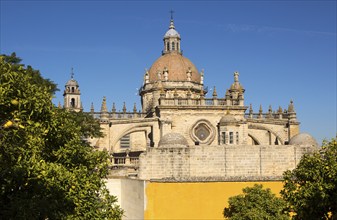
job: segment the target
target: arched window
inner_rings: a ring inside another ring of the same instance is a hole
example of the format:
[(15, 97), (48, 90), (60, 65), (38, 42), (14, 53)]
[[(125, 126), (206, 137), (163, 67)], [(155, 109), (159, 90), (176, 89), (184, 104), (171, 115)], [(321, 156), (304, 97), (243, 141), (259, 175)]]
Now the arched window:
[(75, 100), (76, 99), (72, 98), (70, 104), (70, 105), (73, 109), (75, 106)]
[(169, 42), (167, 42), (167, 47), (166, 45), (167, 49), (165, 50), (169, 51), (171, 49), (169, 48), (170, 46)]
[(177, 41), (177, 49), (179, 52), (179, 43)]
[(172, 42), (172, 50), (175, 50), (175, 44), (176, 43)]
[(74, 87), (71, 87), (72, 93), (74, 93)]

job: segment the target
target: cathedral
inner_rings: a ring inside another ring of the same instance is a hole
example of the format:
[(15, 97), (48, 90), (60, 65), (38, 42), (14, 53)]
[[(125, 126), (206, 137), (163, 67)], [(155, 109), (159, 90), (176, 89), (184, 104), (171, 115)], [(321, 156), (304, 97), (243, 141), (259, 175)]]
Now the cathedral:
[[(314, 138), (308, 134), (300, 132), (293, 101), (288, 106), (274, 109), (270, 106), (265, 113), (261, 107), (257, 112), (245, 104), (245, 89), (239, 79), (239, 72), (233, 72), (233, 80), (224, 94), (218, 94), (215, 87), (207, 99), (208, 87), (204, 85), (205, 71), (199, 71), (192, 61), (182, 55), (180, 34), (175, 27), (172, 17), (168, 29), (164, 35), (161, 55), (144, 74), (142, 86), (139, 91), (142, 109), (137, 111), (136, 104), (132, 111), (127, 111), (124, 102), (123, 111), (117, 111), (114, 103), (110, 112), (106, 104), (106, 97), (103, 97), (100, 111), (95, 111), (93, 104), (89, 113), (99, 121), (104, 137), (87, 140), (98, 150), (105, 150), (109, 152), (112, 164), (110, 177), (107, 182), (112, 193), (117, 196), (122, 207), (126, 212), (126, 219), (148, 219), (217, 218), (222, 219), (221, 211), (225, 203), (224, 199), (236, 193), (235, 189), (242, 186), (242, 182), (253, 184), (257, 181), (277, 191), (282, 185), (282, 175), (284, 171), (295, 168), (303, 154), (313, 151), (318, 145)], [(72, 73), (71, 79), (66, 83), (64, 93), (64, 108), (73, 111), (82, 111), (79, 86)], [(190, 206), (183, 204), (185, 196), (191, 200), (193, 196)], [(209, 195), (199, 194), (202, 187)], [(224, 198), (221, 194), (224, 189), (232, 189), (230, 193), (224, 191)], [(205, 204), (199, 201), (205, 201), (211, 204)], [(203, 213), (196, 212), (199, 208)], [(197, 203), (192, 203), (194, 197)], [(217, 188), (219, 184), (224, 188)]]
[[(239, 73), (234, 71), (232, 84), (228, 86), (225, 94), (218, 94), (215, 87), (212, 92), (212, 98), (205, 98), (209, 88), (204, 85), (204, 70), (199, 71), (195, 65), (187, 58), (183, 56), (181, 48), (181, 40), (179, 32), (175, 28), (174, 22), (172, 18), (169, 27), (163, 38), (163, 49), (161, 55), (144, 74), (144, 80), (139, 92), (142, 107), (141, 111), (137, 111), (135, 106), (132, 112), (127, 112), (124, 105), (123, 112), (117, 112), (114, 103), (110, 112), (106, 105), (106, 98), (104, 97), (100, 111), (96, 112), (92, 105), (90, 114), (99, 119), (105, 135), (105, 138), (89, 140), (96, 148), (105, 149), (112, 153), (133, 152), (145, 151), (149, 147), (157, 147), (161, 138), (169, 133), (178, 133), (184, 136), (189, 146), (200, 145), (279, 145), (287, 144), (293, 136), (299, 133), (299, 123), (297, 119), (293, 101), (285, 108), (280, 107), (274, 111), (270, 105), (268, 112), (263, 112), (261, 106), (258, 112), (253, 112), (252, 107), (245, 106), (244, 87), (239, 80)], [(64, 92), (64, 108), (78, 111), (82, 111), (79, 86), (73, 75), (66, 84)]]

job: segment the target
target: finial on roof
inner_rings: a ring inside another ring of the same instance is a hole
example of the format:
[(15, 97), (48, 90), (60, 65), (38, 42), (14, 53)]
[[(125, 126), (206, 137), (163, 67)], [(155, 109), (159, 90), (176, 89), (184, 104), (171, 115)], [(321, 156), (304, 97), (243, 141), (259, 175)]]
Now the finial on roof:
[(92, 101), (90, 110), (93, 114), (94, 110), (94, 106)]
[(213, 93), (213, 97), (216, 97), (217, 96), (216, 87), (214, 85)]
[(259, 109), (259, 114), (257, 118), (261, 118), (260, 119), (263, 117), (262, 113), (263, 115), (263, 111), (261, 103)]
[(127, 113), (126, 112), (127, 108), (126, 110), (126, 105), (124, 101), (123, 108), (123, 113)]
[(282, 114), (283, 111), (281, 106), (279, 106), (278, 113), (281, 114)]
[(160, 90), (160, 94), (163, 98), (165, 95), (165, 91), (163, 86), (161, 86)]
[(228, 89), (227, 88), (225, 95), (226, 99), (229, 99), (230, 98), (230, 94)]
[(101, 107), (101, 112), (108, 112), (107, 109), (106, 102), (106, 98), (104, 95)]
[(137, 111), (136, 103), (134, 103), (133, 112), (136, 113)]
[(178, 95), (176, 87), (175, 86), (174, 93), (174, 97), (178, 97)]
[(267, 118), (273, 118), (273, 114), (272, 107), (270, 104), (268, 110)]
[(291, 98), (290, 103), (288, 107), (288, 111), (289, 113), (292, 112), (290, 113), (295, 112), (294, 107), (293, 101)]
[(192, 94), (190, 87), (188, 87), (187, 96), (187, 97), (191, 98)]
[(252, 104), (250, 104), (249, 110), (249, 114), (252, 114), (253, 112)]
[(170, 25), (169, 28), (171, 29), (175, 29), (173, 18), (173, 15), (174, 11), (172, 10), (170, 11), (171, 15)]
[(115, 103), (113, 102), (112, 108), (112, 112), (115, 113), (116, 111)]
[(239, 82), (239, 72), (235, 71), (237, 72), (234, 72), (234, 80), (235, 82)]

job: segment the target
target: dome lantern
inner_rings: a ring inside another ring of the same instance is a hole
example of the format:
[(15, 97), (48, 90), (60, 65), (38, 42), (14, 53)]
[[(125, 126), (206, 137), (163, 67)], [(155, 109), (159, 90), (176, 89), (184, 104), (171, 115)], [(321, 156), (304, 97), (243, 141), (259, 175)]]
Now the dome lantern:
[(180, 35), (176, 30), (174, 24), (173, 16), (172, 15), (172, 10), (171, 13), (171, 18), (169, 28), (169, 30), (165, 33), (163, 41), (164, 41), (164, 47), (163, 54), (172, 53), (177, 53), (181, 54), (180, 43), (180, 39), (181, 41)]

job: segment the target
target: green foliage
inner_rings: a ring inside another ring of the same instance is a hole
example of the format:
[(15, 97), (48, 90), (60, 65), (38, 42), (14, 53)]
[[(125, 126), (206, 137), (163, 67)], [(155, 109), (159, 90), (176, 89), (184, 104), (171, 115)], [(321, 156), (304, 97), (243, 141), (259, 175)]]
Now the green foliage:
[(284, 199), (289, 202), (291, 208), (295, 214), (294, 219), (332, 219), (336, 218), (337, 212), (337, 140), (333, 139), (329, 142), (324, 142), (322, 147), (319, 151), (312, 154), (303, 156), (295, 170), (284, 172), (284, 188), (281, 192)]
[(243, 194), (235, 196), (229, 198), (229, 207), (224, 209), (223, 213), (225, 218), (232, 220), (276, 220), (289, 219), (289, 217), (285, 210), (286, 210), (286, 203), (281, 199), (272, 194), (269, 188), (263, 190), (263, 186), (260, 184), (256, 184), (252, 187), (247, 187), (243, 189)]
[(104, 182), (108, 169), (108, 153), (96, 151), (85, 141), (86, 137), (101, 135), (98, 123), (89, 116), (82, 113), (69, 112), (55, 107), (52, 103), (52, 94), (57, 85), (52, 85), (51, 81), (43, 79), (38, 72), (29, 67), (25, 68), (15, 56), (8, 57), (1, 55), (0, 60), (0, 219), (121, 219), (123, 212), (116, 204), (116, 197), (109, 195)]

